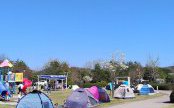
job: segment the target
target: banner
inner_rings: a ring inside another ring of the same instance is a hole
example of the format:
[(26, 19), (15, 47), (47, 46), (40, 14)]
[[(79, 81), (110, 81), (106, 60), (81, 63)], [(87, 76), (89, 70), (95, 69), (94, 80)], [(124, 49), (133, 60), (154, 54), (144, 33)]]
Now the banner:
[(17, 82), (23, 82), (23, 73), (15, 73), (15, 77), (16, 75), (15, 80)]

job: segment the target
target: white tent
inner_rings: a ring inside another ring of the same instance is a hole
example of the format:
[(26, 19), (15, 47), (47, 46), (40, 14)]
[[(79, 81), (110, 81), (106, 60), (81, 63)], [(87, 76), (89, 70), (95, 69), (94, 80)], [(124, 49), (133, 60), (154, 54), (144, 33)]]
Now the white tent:
[(139, 91), (143, 86), (143, 84), (138, 84), (135, 89)]
[(114, 95), (114, 97), (117, 98), (125, 99), (130, 98), (134, 98), (135, 96), (134, 92), (133, 91), (129, 86), (125, 85), (121, 85), (115, 90)]
[(79, 88), (81, 88), (77, 85), (72, 85), (72, 90), (74, 91)]

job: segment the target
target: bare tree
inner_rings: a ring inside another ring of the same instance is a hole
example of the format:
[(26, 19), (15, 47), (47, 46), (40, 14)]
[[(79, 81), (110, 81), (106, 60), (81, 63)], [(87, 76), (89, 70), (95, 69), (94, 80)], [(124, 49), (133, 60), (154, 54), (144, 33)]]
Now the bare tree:
[(147, 75), (143, 77), (146, 77), (147, 80), (147, 78), (151, 81), (153, 81), (159, 77), (159, 71), (158, 73), (159, 65), (159, 57), (154, 58), (150, 56), (149, 57), (149, 58), (146, 65), (146, 70), (145, 75)]

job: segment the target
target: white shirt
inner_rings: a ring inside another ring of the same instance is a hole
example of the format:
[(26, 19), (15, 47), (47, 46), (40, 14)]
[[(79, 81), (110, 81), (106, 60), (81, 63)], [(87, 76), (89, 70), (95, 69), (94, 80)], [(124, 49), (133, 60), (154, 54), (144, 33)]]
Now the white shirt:
[(22, 90), (23, 88), (23, 84), (19, 84), (18, 87), (19, 89), (19, 86)]

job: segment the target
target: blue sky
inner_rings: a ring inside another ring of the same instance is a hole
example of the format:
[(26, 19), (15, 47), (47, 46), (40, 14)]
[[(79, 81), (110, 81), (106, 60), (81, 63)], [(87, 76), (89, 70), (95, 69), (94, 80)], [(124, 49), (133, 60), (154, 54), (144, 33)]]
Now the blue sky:
[(148, 61), (149, 55), (160, 58), (160, 66), (165, 66), (174, 65), (174, 52), (173, 48), (174, 34), (174, 1), (170, 0), (166, 1), (162, 0), (93, 0), (50, 0), (52, 1), (44, 0), (4, 0), (0, 2), (0, 54), (5, 54), (12, 60), (20, 59), (24, 60), (32, 69), (37, 69), (42, 67), (48, 60), (56, 58), (67, 62), (72, 66), (84, 66), (86, 62), (98, 59), (109, 59), (114, 51), (120, 50), (126, 54), (126, 60), (138, 61), (144, 64)]

